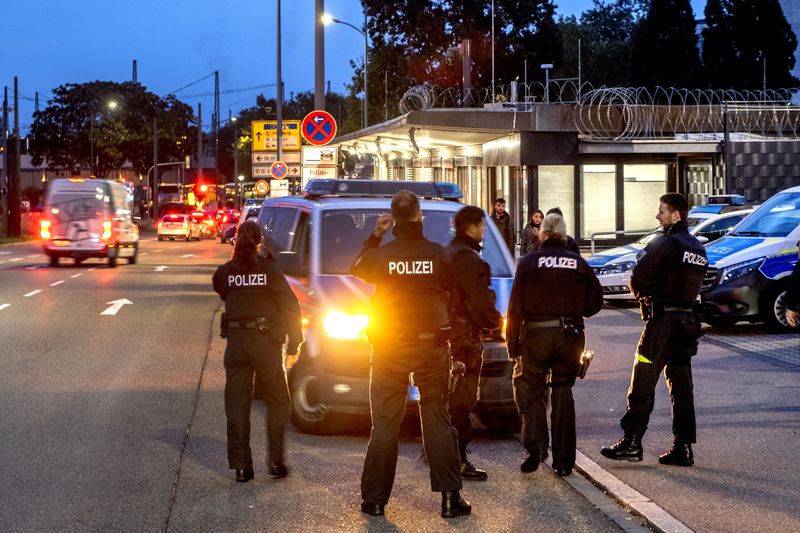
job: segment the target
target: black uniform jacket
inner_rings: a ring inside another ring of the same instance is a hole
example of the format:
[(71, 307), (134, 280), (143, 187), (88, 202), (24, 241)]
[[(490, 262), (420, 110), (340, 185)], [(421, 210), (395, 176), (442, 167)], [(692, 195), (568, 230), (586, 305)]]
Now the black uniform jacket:
[(707, 266), (706, 250), (696, 238), (689, 234), (686, 222), (679, 221), (669, 227), (664, 234), (651, 241), (637, 256), (637, 263), (632, 272), (630, 283), (631, 291), (637, 299), (651, 298), (666, 305), (691, 307), (699, 294)]
[(297, 347), (303, 340), (301, 320), (301, 311), (296, 297), (292, 291), (282, 271), (272, 256), (259, 256), (253, 266), (245, 272), (235, 272), (231, 261), (219, 266), (213, 276), (213, 288), (226, 303), (226, 312), (228, 320), (251, 320), (262, 317), (267, 318), (271, 335), (277, 339), (282, 340), (288, 335), (288, 348)]
[(449, 323), (448, 307), (452, 285), (453, 271), (449, 255), (443, 247), (424, 238), (421, 222), (398, 222), (393, 229), (395, 240), (383, 246), (379, 246), (381, 239), (372, 234), (365, 242), (362, 249), (351, 268), (351, 273), (364, 281), (375, 285), (375, 293), (371, 301), (371, 313), (368, 332), (371, 339), (375, 334), (431, 331), (446, 327)]
[(787, 308), (796, 312), (800, 311), (800, 260), (795, 265), (791, 274), (788, 280), (788, 285), (785, 298), (786, 298), (786, 302)]
[(529, 253), (519, 263), (512, 288), (507, 319), (507, 339), (510, 358), (518, 358), (522, 349), (520, 335), (524, 320), (535, 321), (546, 321), (564, 317), (589, 317), (599, 312), (603, 304), (603, 295), (601, 285), (588, 263), (579, 255), (566, 248), (566, 242), (551, 238), (544, 241), (542, 248)]
[(474, 329), (496, 329), (502, 324), (502, 316), (496, 307), (496, 296), (490, 287), (491, 279), (491, 268), (479, 255), (481, 247), (476, 240), (466, 235), (457, 234), (447, 248), (454, 266), (454, 284), (451, 303), (453, 318), (465, 320)]

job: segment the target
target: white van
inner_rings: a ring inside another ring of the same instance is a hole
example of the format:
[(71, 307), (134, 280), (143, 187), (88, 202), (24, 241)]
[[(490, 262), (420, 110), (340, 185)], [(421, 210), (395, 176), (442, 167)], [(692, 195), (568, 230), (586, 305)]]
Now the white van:
[(137, 263), (139, 232), (134, 221), (126, 190), (122, 184), (113, 181), (77, 178), (56, 179), (50, 183), (45, 202), (41, 222), (41, 234), (44, 252), (50, 257), (50, 266), (57, 266), (61, 257), (72, 257), (77, 265), (91, 257), (107, 259), (109, 267), (116, 267), (118, 258), (127, 258), (130, 264)]

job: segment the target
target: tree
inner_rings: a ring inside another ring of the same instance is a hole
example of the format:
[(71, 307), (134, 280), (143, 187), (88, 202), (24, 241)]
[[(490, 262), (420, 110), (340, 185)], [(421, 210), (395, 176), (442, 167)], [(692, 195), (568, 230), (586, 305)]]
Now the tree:
[[(121, 83), (97, 81), (81, 84), (66, 84), (53, 89), (54, 96), (46, 108), (34, 114), (30, 137), (31, 141), (30, 151), (34, 164), (39, 165), (45, 158), (53, 168), (72, 169), (79, 167), (95, 170), (96, 176), (106, 178), (110, 171), (130, 161), (136, 172), (144, 174), (152, 163), (152, 121), (157, 116), (159, 127), (159, 156), (162, 161), (180, 160), (191, 150), (188, 144), (180, 142), (191, 134), (192, 109), (173, 97), (162, 98), (148, 91), (140, 84), (131, 82)], [(92, 165), (92, 154), (95, 160)]]
[(667, 87), (694, 88), (704, 86), (698, 48), (698, 43), (693, 12), (689, 0), (652, 0), (646, 15), (640, 22), (634, 33), (633, 44), (631, 55), (631, 84), (648, 87), (662, 86)]
[(764, 0), (757, 2), (742, 0), (709, 0), (706, 6), (705, 13), (707, 27), (703, 31), (703, 61), (710, 85), (715, 88), (758, 89), (763, 88), (766, 61), (766, 84), (768, 88), (783, 88), (792, 87), (799, 81), (790, 73), (795, 64), (794, 52), (797, 45), (797, 38), (786, 20), (778, 0)]

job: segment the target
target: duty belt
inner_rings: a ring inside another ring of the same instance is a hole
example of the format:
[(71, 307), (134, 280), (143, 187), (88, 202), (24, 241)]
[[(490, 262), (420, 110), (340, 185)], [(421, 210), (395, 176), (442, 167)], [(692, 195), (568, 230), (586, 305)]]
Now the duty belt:
[(677, 306), (666, 306), (666, 304), (663, 308), (664, 313), (665, 312), (693, 312), (693, 310), (690, 306), (689, 308), (685, 307)]
[(436, 330), (418, 331), (403, 331), (393, 332), (391, 335), (408, 342), (419, 342), (442, 343), (449, 340), (451, 328), (449, 327), (444, 327)]
[(525, 329), (532, 329), (555, 328), (560, 328), (562, 325), (562, 319), (553, 319), (555, 320), (541, 321), (525, 321)]
[(247, 320), (231, 319), (227, 319), (228, 327), (236, 329), (258, 329), (258, 319)]

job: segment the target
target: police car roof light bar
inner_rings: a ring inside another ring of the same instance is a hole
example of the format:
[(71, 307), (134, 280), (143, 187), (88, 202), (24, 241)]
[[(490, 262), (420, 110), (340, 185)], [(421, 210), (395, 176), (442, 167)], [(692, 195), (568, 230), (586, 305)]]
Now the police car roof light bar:
[(340, 179), (313, 179), (308, 182), (305, 189), (305, 196), (309, 198), (317, 198), (325, 196), (348, 197), (391, 197), (400, 190), (409, 190), (422, 198), (431, 199), (440, 198), (446, 200), (457, 201), (463, 197), (462, 192), (457, 184), (444, 182), (425, 182), (403, 181)]

